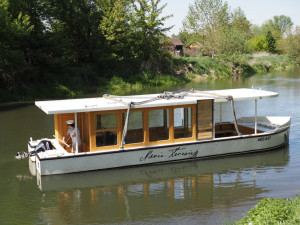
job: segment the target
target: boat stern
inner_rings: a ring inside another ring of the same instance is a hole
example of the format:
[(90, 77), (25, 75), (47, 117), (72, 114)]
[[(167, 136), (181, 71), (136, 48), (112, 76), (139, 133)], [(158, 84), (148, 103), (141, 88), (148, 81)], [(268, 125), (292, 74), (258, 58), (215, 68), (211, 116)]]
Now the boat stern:
[(34, 164), (36, 169), (36, 170), (39, 174), (43, 175), (43, 170), (42, 172), (43, 165), (41, 165), (41, 161), (44, 159), (50, 158), (61, 157), (69, 154), (59, 143), (56, 139), (47, 139), (45, 138), (41, 139), (33, 140), (30, 137), (30, 141), (28, 143), (28, 152), (29, 160), (31, 167), (30, 169), (32, 170)]

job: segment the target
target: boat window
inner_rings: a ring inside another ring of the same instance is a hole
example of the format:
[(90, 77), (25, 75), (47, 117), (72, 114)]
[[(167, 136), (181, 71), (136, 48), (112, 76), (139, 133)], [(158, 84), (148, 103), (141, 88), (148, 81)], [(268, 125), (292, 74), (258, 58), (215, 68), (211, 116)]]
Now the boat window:
[(96, 130), (103, 129), (109, 129), (116, 128), (117, 126), (117, 117), (116, 113), (112, 113), (114, 114), (97, 114), (96, 117)]
[(192, 108), (190, 107), (185, 107), (183, 108), (175, 108), (174, 111), (174, 137), (175, 139), (182, 138), (192, 137)]
[[(144, 121), (143, 116), (143, 112), (141, 111), (131, 111), (129, 115), (129, 119), (128, 123), (126, 139), (125, 140), (125, 144), (135, 143), (139, 143), (144, 142), (143, 122)], [(123, 120), (123, 129), (126, 120), (127, 112), (125, 113), (123, 113), (122, 122)]]
[(95, 119), (96, 125), (96, 147), (109, 146), (113, 145), (117, 145), (117, 115), (116, 113), (113, 113), (109, 114), (97, 114)]
[(151, 141), (168, 140), (169, 138), (169, 110), (167, 109), (159, 109), (157, 110), (149, 110), (149, 139), (150, 143)]

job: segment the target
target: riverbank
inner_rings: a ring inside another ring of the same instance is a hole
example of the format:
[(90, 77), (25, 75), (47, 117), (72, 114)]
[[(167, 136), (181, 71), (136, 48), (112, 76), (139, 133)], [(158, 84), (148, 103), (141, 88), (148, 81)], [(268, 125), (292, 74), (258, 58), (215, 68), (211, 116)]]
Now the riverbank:
[(30, 101), (38, 99), (55, 99), (80, 97), (88, 95), (95, 95), (100, 96), (105, 93), (116, 94), (122, 94), (133, 91), (137, 92), (150, 87), (162, 87), (171, 91), (173, 85), (178, 85), (190, 82), (204, 82), (208, 80), (221, 79), (229, 79), (239, 77), (245, 77), (260, 73), (265, 73), (277, 70), (287, 70), (297, 66), (296, 62), (292, 61), (289, 57), (280, 55), (239, 55), (229, 56), (219, 55), (214, 58), (204, 57), (173, 57), (165, 56), (153, 63), (140, 61), (141, 60), (107, 61), (100, 65), (91, 64), (77, 65), (62, 65), (49, 68), (32, 68), (25, 73), (16, 75), (14, 79), (14, 84), (8, 89), (0, 88), (0, 102), (15, 101)]
[(206, 57), (175, 57), (169, 61), (169, 65), (165, 67), (164, 74), (159, 71), (149, 71), (140, 73), (128, 79), (117, 76), (113, 76), (112, 79), (103, 82), (104, 85), (97, 90), (100, 92), (107, 91), (110, 93), (114, 94), (126, 91), (140, 90), (146, 87), (163, 86), (167, 89), (173, 85), (176, 85), (191, 82), (205, 82), (208, 80), (223, 79), (227, 79), (250, 76), (256, 74), (262, 74), (275, 71), (284, 71), (296, 67), (298, 64), (287, 56), (277, 55), (266, 55), (242, 55), (227, 57), (229, 56), (220, 55), (214, 58)]
[(290, 199), (275, 199), (265, 198), (258, 203), (253, 209), (249, 211), (247, 216), (243, 218), (239, 221), (233, 224), (238, 225), (247, 225), (252, 224), (250, 225), (263, 224), (300, 224), (300, 195), (294, 199), (288, 200)]
[(290, 69), (296, 67), (297, 63), (293, 61), (287, 56), (280, 55), (262, 54), (256, 54), (254, 55), (238, 55), (228, 56), (220, 55), (214, 58), (215, 59), (205, 57), (195, 58), (178, 58), (174, 60), (177, 61), (178, 68), (176, 68), (184, 74), (184, 75), (193, 80), (214, 79), (219, 79), (236, 77), (241, 76), (250, 76), (254, 74), (262, 73), (266, 73), (274, 71), (282, 71)]

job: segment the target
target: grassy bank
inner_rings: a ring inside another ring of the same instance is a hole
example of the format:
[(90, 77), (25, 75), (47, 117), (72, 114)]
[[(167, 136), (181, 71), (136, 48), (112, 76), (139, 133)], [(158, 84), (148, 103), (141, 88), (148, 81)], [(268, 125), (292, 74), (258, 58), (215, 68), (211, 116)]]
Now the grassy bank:
[(247, 216), (243, 218), (237, 222), (233, 224), (237, 225), (250, 225), (248, 224), (257, 225), (274, 225), (278, 224), (285, 225), (293, 225), (300, 224), (300, 198), (299, 196), (296, 198), (291, 200), (279, 199), (274, 199), (266, 198), (259, 202), (253, 209), (249, 211)]
[(259, 73), (266, 73), (279, 70), (286, 70), (297, 66), (297, 63), (291, 60), (289, 57), (280, 55), (269, 55), (265, 56), (247, 55), (236, 55), (230, 56), (218, 55), (214, 59), (206, 57), (194, 58), (187, 58), (185, 57), (174, 59), (174, 68), (178, 71), (182, 73), (189, 78), (193, 78), (198, 77), (209, 79), (216, 79), (229, 78), (239, 76), (247, 76)]
[(100, 96), (105, 93), (116, 94), (127, 93), (131, 91), (140, 91), (146, 88), (153, 87), (162, 87), (171, 90), (173, 86), (190, 82), (200, 82), (215, 79), (227, 79), (239, 76), (248, 76), (257, 73), (265, 73), (277, 70), (285, 70), (296, 66), (297, 64), (286, 56), (275, 55), (267, 56), (252, 56), (248, 55), (228, 56), (219, 55), (214, 58), (204, 57), (164, 57), (154, 62), (144, 62), (136, 59), (123, 61), (107, 61), (101, 64), (67, 65), (59, 65), (55, 67), (35, 68), (29, 68), (24, 72), (15, 75), (9, 89), (0, 88), (0, 101), (29, 101), (39, 99), (49, 99), (72, 98), (88, 95), (96, 95)]

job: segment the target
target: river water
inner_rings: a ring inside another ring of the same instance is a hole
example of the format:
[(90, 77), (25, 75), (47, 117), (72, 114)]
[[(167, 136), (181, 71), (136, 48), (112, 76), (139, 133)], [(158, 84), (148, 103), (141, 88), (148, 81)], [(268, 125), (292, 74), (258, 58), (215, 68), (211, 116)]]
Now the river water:
[[(264, 197), (294, 198), (300, 190), (300, 142), (299, 138), (300, 128), (300, 69), (296, 69), (286, 72), (279, 72), (261, 75), (256, 75), (245, 79), (216, 81), (199, 84), (190, 84), (173, 88), (173, 90), (187, 90), (194, 88), (199, 90), (250, 87), (279, 92), (279, 97), (258, 101), (258, 115), (292, 116), (289, 146), (269, 152), (214, 159), (123, 169), (54, 176), (36, 177), (31, 175), (27, 160), (17, 161), (14, 157), (16, 152), (25, 150), (29, 138), (53, 137), (53, 117), (46, 115), (32, 104), (9, 104), (1, 105), (0, 112), (0, 224), (224, 224), (241, 218)], [(254, 103), (250, 102), (243, 106), (237, 103), (237, 117), (241, 114), (254, 115)], [(164, 91), (157, 89), (143, 91), (144, 93)]]

